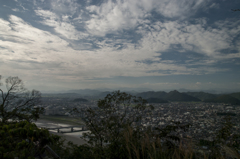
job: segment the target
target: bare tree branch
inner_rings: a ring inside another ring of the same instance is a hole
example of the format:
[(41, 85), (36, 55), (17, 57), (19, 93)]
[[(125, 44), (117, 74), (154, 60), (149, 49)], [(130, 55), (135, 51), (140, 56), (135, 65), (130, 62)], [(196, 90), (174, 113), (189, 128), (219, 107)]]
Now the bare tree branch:
[[(13, 77), (9, 76), (5, 81), (5, 83), (7, 90), (6, 94), (1, 88), (0, 90), (2, 94), (2, 103), (0, 109), (0, 115), (2, 118), (2, 122), (6, 122), (9, 119), (27, 120), (28, 121), (35, 120), (39, 118), (39, 114), (43, 113), (43, 108), (35, 108), (33, 107), (39, 104), (40, 104), (41, 93), (39, 91), (35, 90), (29, 91), (25, 88), (23, 83), (22, 80), (17, 77)], [(0, 78), (1, 80), (1, 75)]]

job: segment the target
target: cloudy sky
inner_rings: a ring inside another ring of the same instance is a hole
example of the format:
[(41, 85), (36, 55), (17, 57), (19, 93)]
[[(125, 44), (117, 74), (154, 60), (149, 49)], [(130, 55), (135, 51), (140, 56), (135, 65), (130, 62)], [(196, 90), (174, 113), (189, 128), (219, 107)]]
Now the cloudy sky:
[(117, 88), (146, 88), (154, 90), (175, 89), (184, 88), (194, 90), (223, 89), (221, 90), (240, 90), (240, 12), (234, 12), (230, 9), (240, 9), (240, 0), (0, 0), (0, 73), (3, 77), (14, 76), (20, 77), (28, 88), (33, 88), (43, 91), (76, 89)]

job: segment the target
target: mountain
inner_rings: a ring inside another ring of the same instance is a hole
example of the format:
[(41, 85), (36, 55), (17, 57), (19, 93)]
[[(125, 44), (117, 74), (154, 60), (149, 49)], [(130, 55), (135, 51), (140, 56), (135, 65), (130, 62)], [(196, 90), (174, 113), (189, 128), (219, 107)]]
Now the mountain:
[(105, 91), (107, 92), (102, 92), (97, 96), (100, 98), (105, 98), (107, 95), (112, 93), (113, 92)]
[(90, 102), (86, 99), (81, 98), (77, 98), (72, 101), (74, 102)]
[(187, 94), (178, 92), (178, 91), (175, 90), (170, 92), (163, 98), (170, 101), (187, 101), (185, 102), (190, 101), (200, 101), (200, 99), (194, 97)]
[(168, 103), (168, 101), (163, 99), (157, 98), (149, 98), (147, 99), (146, 99), (148, 103)]
[(45, 93), (41, 95), (43, 96), (41, 97), (46, 97), (51, 98), (49, 97), (54, 98), (52, 97), (57, 98), (55, 97), (60, 98), (70, 98), (79, 97), (79, 94), (75, 93), (59, 93), (55, 94)]
[(240, 99), (240, 92), (236, 93), (234, 93), (228, 94), (231, 96), (238, 99), (239, 101)]
[(77, 93), (82, 95), (95, 96), (100, 94), (101, 92), (101, 91), (89, 89), (80, 89), (78, 90), (70, 90), (66, 92), (71, 93)]
[(210, 99), (215, 98), (218, 96), (213, 94), (202, 92), (185, 92), (186, 94), (191, 96), (202, 100), (203, 101), (207, 99)]
[(236, 105), (240, 104), (240, 100), (239, 100), (236, 98), (229, 95), (221, 95), (221, 96), (211, 99), (204, 100), (204, 102), (208, 102), (221, 103), (225, 103), (230, 104), (228, 103), (233, 104), (238, 104)]
[(139, 96), (145, 99), (154, 98), (158, 98), (159, 100), (159, 98), (163, 100), (174, 101), (199, 101), (201, 100), (197, 98), (184, 93), (181, 93), (175, 90), (173, 91), (172, 91), (168, 93), (164, 92), (165, 91), (153, 92), (155, 91), (143, 92), (136, 95)]
[(155, 92), (153, 91), (147, 91), (149, 92), (145, 92), (139, 93), (135, 96), (139, 97), (139, 96), (145, 99), (150, 98), (163, 98), (168, 94), (166, 92), (162, 91)]

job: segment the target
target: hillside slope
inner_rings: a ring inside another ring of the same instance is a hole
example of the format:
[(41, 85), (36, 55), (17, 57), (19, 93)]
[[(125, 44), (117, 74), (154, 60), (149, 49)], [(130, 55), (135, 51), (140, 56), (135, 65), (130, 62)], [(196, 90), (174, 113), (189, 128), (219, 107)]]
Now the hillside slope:
[(187, 94), (178, 92), (178, 91), (175, 90), (170, 92), (163, 98), (170, 101), (187, 101), (185, 102), (192, 101), (200, 101), (200, 99), (194, 97)]
[(203, 92), (186, 92), (186, 94), (187, 94), (194, 97), (199, 99), (203, 101), (209, 99), (216, 98), (217, 96), (218, 95)]
[(204, 100), (204, 102), (210, 102), (219, 103), (234, 104), (235, 106), (235, 104), (239, 105), (240, 104), (240, 100), (239, 100), (236, 98), (229, 95), (221, 95), (221, 96), (211, 99)]

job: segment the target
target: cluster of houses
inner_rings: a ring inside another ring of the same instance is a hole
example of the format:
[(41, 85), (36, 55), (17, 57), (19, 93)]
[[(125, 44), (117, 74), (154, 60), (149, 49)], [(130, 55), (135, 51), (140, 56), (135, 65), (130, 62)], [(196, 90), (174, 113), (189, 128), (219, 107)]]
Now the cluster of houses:
[[(153, 129), (157, 127), (163, 128), (176, 122), (187, 125), (188, 124), (190, 125), (187, 132), (180, 129), (174, 133), (177, 133), (180, 137), (200, 141), (198, 140), (202, 140), (213, 141), (216, 136), (216, 134), (222, 127), (224, 122), (224, 118), (228, 115), (231, 117), (231, 121), (233, 125), (232, 134), (240, 132), (240, 106), (236, 105), (231, 105), (219, 103), (188, 102), (174, 102), (170, 103), (158, 103), (151, 104), (154, 106), (154, 110), (151, 111), (147, 110), (141, 112), (142, 120), (132, 124), (140, 124), (146, 127), (150, 127)], [(60, 101), (59, 103), (55, 103), (49, 104), (44, 106), (46, 115), (56, 115), (74, 116), (78, 116), (84, 119), (86, 116), (85, 110), (90, 107), (94, 109), (98, 109), (96, 101), (85, 103), (72, 103), (67, 101), (63, 102)], [(127, 110), (127, 118), (136, 113), (135, 110), (130, 107)], [(80, 113), (71, 112), (72, 108), (77, 108), (81, 109)], [(126, 110), (122, 107), (119, 111), (123, 113)], [(101, 116), (98, 117), (101, 118)]]

